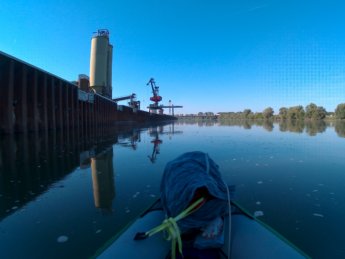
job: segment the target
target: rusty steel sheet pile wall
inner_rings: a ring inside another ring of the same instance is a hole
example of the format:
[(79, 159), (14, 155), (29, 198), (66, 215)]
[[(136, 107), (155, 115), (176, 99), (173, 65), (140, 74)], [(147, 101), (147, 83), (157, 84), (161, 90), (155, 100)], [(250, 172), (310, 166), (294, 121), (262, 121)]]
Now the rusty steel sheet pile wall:
[(116, 104), (110, 100), (95, 95), (93, 103), (78, 100), (78, 87), (72, 83), (2, 53), (0, 53), (0, 88), (2, 93), (0, 97), (0, 133), (10, 134), (16, 132), (33, 132), (52, 130), (78, 129), (86, 132), (94, 130), (95, 126), (106, 126), (116, 119), (116, 114), (117, 108)]

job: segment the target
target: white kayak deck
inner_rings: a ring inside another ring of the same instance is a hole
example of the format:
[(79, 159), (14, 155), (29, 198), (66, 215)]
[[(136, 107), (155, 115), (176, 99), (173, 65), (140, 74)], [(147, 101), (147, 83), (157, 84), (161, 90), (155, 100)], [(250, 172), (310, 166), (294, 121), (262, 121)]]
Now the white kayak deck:
[[(242, 214), (235, 214), (231, 216), (231, 254), (230, 258), (234, 259), (241, 258), (245, 259), (258, 258), (270, 258), (280, 259), (305, 258), (307, 257), (291, 246), (258, 222)], [(164, 240), (161, 233), (156, 234), (143, 240), (134, 240), (134, 236), (139, 232), (145, 232), (160, 224), (165, 218), (162, 210), (148, 212), (144, 217), (139, 218), (109, 246), (96, 258), (123, 258), (127, 259), (144, 258), (165, 258), (169, 252), (172, 244), (168, 241)], [(225, 236), (225, 246), (228, 244), (228, 235)], [(228, 248), (224, 246), (223, 251), (227, 254)], [(224, 229), (228, 229), (227, 224)]]

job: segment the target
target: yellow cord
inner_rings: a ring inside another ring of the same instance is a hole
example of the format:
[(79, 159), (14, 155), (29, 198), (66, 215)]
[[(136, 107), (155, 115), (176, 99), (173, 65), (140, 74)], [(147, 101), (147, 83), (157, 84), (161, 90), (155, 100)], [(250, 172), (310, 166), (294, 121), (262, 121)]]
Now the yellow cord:
[(173, 218), (173, 217), (166, 219), (158, 226), (146, 232), (145, 235), (149, 237), (159, 232), (164, 231), (168, 235), (164, 238), (167, 240), (171, 240), (172, 244), (171, 249), (172, 255), (172, 259), (176, 259), (176, 241), (178, 245), (178, 250), (181, 255), (182, 255), (182, 243), (180, 231), (176, 221), (178, 221), (186, 217), (192, 213), (197, 206), (201, 204), (204, 200), (204, 198), (200, 198), (192, 204), (186, 209), (181, 212), (180, 214)]

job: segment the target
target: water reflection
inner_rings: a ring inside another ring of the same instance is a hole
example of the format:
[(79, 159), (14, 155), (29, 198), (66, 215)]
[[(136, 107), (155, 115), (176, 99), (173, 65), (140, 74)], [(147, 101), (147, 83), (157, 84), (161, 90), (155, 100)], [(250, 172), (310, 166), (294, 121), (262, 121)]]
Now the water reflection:
[(307, 120), (284, 120), (276, 122), (271, 120), (257, 120), (235, 119), (223, 119), (218, 121), (212, 120), (193, 120), (180, 120), (175, 123), (175, 125), (198, 125), (199, 127), (220, 125), (221, 126), (239, 126), (245, 129), (252, 129), (253, 126), (257, 126), (262, 127), (269, 132), (273, 131), (275, 123), (278, 126), (280, 131), (283, 132), (302, 133), (306, 133), (310, 136), (316, 136), (317, 134), (325, 132), (328, 127), (334, 127), (336, 132), (339, 137), (345, 137), (345, 121), (335, 121), (331, 122), (322, 120), (315, 121)]
[(306, 121), (305, 123), (306, 131), (308, 135), (313, 136), (317, 135), (317, 133), (322, 133), (326, 131), (327, 125), (325, 121), (319, 120), (321, 121)]
[(112, 210), (112, 203), (115, 196), (114, 174), (113, 157), (113, 150), (112, 146), (105, 150), (98, 153), (98, 154), (91, 158), (92, 179), (93, 187), (93, 191), (95, 207), (103, 209), (103, 210), (111, 212)]
[(55, 134), (50, 136), (34, 134), (26, 136), (26, 135), (1, 137), (0, 142), (1, 158), (2, 162), (0, 166), (0, 219), (15, 211), (47, 190), (51, 184), (62, 178), (77, 167), (79, 163), (79, 157), (75, 151), (76, 149), (81, 148), (75, 141), (70, 141), (77, 138), (78, 136), (69, 137), (70, 142), (65, 141), (60, 135)]
[(151, 163), (155, 163), (157, 158), (157, 155), (160, 154), (160, 145), (164, 142), (160, 139), (160, 135), (164, 135), (165, 134), (169, 135), (169, 139), (171, 139), (173, 134), (181, 134), (184, 132), (180, 130), (176, 131), (175, 128), (175, 123), (171, 123), (173, 124), (170, 124), (167, 131), (164, 131), (164, 127), (162, 125), (150, 127), (148, 130), (150, 137), (152, 137), (151, 143), (153, 144), (153, 148), (152, 152), (148, 157), (151, 162)]
[(138, 149), (137, 148), (137, 144), (141, 141), (140, 133), (140, 129), (136, 128), (130, 130), (121, 136), (120, 136), (118, 140), (118, 144), (124, 147), (128, 147), (133, 149), (134, 150)]
[(100, 144), (99, 146), (95, 146), (89, 150), (84, 151), (80, 153), (80, 168), (83, 169), (89, 168), (91, 165), (92, 183), (94, 201), (95, 207), (101, 209), (105, 212), (112, 212), (112, 203), (115, 197), (114, 173), (113, 156), (113, 149), (112, 145), (105, 146)]
[(335, 124), (335, 130), (338, 136), (341, 137), (345, 138), (345, 121), (336, 121)]
[(295, 120), (291, 121), (283, 121), (279, 122), (279, 125), (280, 131), (284, 132), (288, 131), (290, 132), (301, 133), (305, 132), (310, 136), (315, 136), (319, 133), (323, 133), (330, 124), (322, 120), (316, 121), (312, 121)]
[[(277, 123), (281, 132), (306, 133), (310, 136), (314, 136), (319, 133), (323, 133), (327, 128), (332, 126), (332, 123), (321, 120), (317, 121), (289, 120), (278, 121)], [(251, 129), (253, 125), (262, 127), (269, 132), (273, 131), (275, 122), (268, 120), (221, 120), (218, 125), (227, 126), (240, 126), (246, 129)], [(345, 121), (334, 121), (335, 129), (336, 133), (337, 132), (340, 137), (345, 137)]]
[(63, 135), (56, 133), (39, 135), (39, 134), (0, 136), (0, 220), (19, 210), (28, 203), (47, 191), (52, 187), (60, 188), (64, 188), (64, 185), (55, 186), (56, 183), (77, 169), (85, 169), (91, 167), (93, 184), (94, 202), (96, 207), (106, 211), (111, 211), (111, 205), (115, 195), (114, 176), (113, 153), (112, 145), (120, 142), (121, 145), (136, 149), (136, 144), (140, 139), (140, 129), (136, 129), (125, 127), (117, 127), (111, 129), (100, 136), (96, 136), (89, 135), (85, 138), (76, 132), (69, 132)]
[(212, 119), (213, 120), (207, 119), (190, 119), (186, 120), (180, 119), (174, 122), (175, 125), (193, 125), (197, 124), (199, 127), (208, 126), (213, 126), (219, 123), (217, 121)]
[[(280, 131), (285, 132), (287, 131), (292, 132), (299, 133), (303, 133), (305, 126), (305, 122), (302, 120), (282, 120), (284, 121), (280, 121), (279, 124)], [(314, 123), (316, 122), (311, 122)]]
[(161, 126), (157, 126), (159, 127), (150, 127), (148, 131), (150, 136), (153, 137), (153, 140), (151, 140), (151, 143), (153, 143), (153, 150), (151, 154), (152, 155), (148, 155), (149, 160), (153, 163), (155, 163), (158, 154), (160, 154), (160, 145), (164, 142), (160, 139), (159, 138), (159, 133), (163, 134), (163, 127)]
[[(316, 239), (313, 235), (316, 226), (328, 231), (333, 235), (331, 222), (336, 215), (339, 223), (344, 216), (340, 207), (344, 202), (342, 174), (345, 162), (339, 156), (343, 147), (342, 141), (332, 141), (332, 147), (325, 141), (318, 142), (308, 137), (325, 131), (327, 127), (333, 127), (340, 138), (345, 136), (345, 122), (324, 123), (315, 124), (306, 122), (302, 124), (285, 122), (275, 123), (268, 121), (233, 121), (217, 122), (211, 121), (184, 126), (183, 122), (166, 125), (157, 125), (144, 128), (125, 128), (113, 129), (107, 134), (84, 137), (76, 133), (48, 135), (10, 136), (0, 137), (0, 234), (0, 248), (2, 257), (11, 258), (22, 258), (29, 254), (33, 257), (65, 258), (63, 257), (88, 258), (109, 239), (137, 216), (158, 197), (160, 178), (167, 162), (184, 152), (198, 148), (210, 152), (221, 167), (225, 177), (237, 186), (236, 197), (253, 211), (264, 211), (266, 220), (279, 230), (284, 230), (288, 237), (308, 247), (303, 240)], [(279, 137), (287, 134), (278, 131), (306, 133), (298, 138), (289, 138)], [(344, 238), (339, 233), (340, 238), (332, 240), (331, 248), (335, 242), (340, 248)], [(55, 240), (62, 236), (69, 236), (68, 242), (63, 243)], [(274, 132), (279, 138), (272, 138), (272, 134), (261, 134), (262, 131)], [(328, 130), (324, 136), (331, 138), (338, 138)], [(232, 125), (243, 129), (228, 130)], [(17, 244), (19, 249), (13, 249), (13, 244)], [(221, 129), (218, 125), (228, 125)], [(184, 132), (184, 136), (174, 136)], [(290, 206), (278, 206), (284, 203)], [(279, 220), (284, 217), (284, 224)], [(165, 153), (165, 145), (169, 151)], [(247, 129), (252, 129), (249, 135)], [(304, 233), (300, 229), (306, 229)]]

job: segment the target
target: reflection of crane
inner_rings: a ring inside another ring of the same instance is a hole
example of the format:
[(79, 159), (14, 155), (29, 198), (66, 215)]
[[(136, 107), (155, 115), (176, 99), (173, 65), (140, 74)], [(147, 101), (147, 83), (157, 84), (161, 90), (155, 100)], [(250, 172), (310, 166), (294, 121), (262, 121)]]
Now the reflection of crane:
[(158, 154), (160, 154), (160, 146), (163, 142), (159, 137), (162, 135), (168, 135), (171, 140), (171, 136), (175, 134), (181, 134), (184, 132), (182, 131), (175, 131), (174, 128), (174, 124), (170, 124), (169, 125), (169, 129), (168, 131), (164, 131), (164, 127), (162, 126), (160, 126), (150, 127), (148, 130), (149, 135), (154, 138), (151, 141), (152, 144), (153, 142), (153, 150), (151, 155), (148, 155), (148, 157), (152, 163), (155, 163)]
[(159, 147), (162, 142), (163, 141), (159, 139), (158, 131), (157, 133), (156, 131), (156, 134), (155, 139), (154, 139), (150, 142), (154, 144), (153, 150), (151, 156), (148, 156), (148, 157), (152, 163), (155, 163), (157, 155), (158, 154), (160, 154), (160, 147)]
[(159, 135), (163, 132), (163, 126), (156, 126), (158, 127), (153, 127), (148, 129), (149, 135), (155, 138), (150, 142), (154, 144), (153, 149), (151, 156), (148, 156), (148, 157), (152, 163), (156, 163), (155, 162), (157, 158), (157, 154), (160, 154), (160, 143), (161, 145), (163, 141), (159, 139)]

